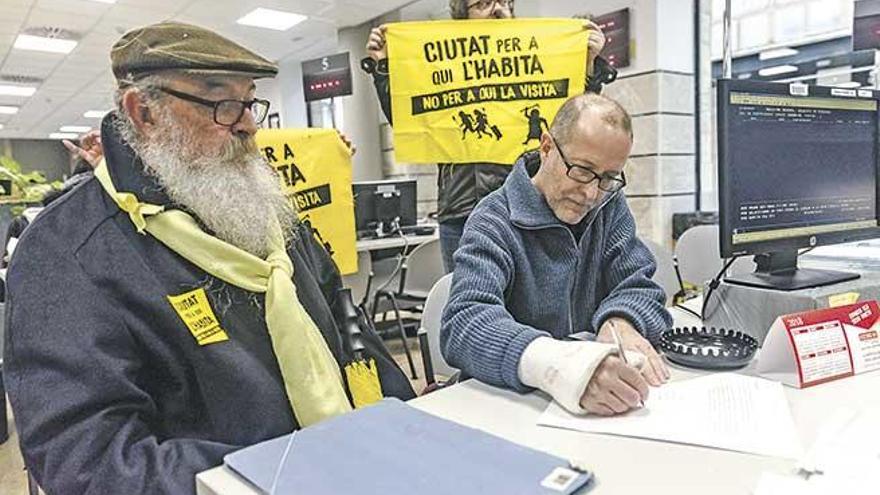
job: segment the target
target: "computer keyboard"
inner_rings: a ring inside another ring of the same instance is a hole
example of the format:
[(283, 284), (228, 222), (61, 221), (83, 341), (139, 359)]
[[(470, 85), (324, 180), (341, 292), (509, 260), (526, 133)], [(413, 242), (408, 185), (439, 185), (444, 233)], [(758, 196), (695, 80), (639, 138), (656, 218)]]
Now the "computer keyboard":
[(406, 235), (433, 235), (436, 229), (434, 226), (426, 225), (417, 225), (415, 226), (406, 226), (401, 228), (401, 231)]
[(400, 228), (400, 233), (395, 232), (378, 236), (375, 230), (357, 231), (357, 240), (366, 240), (397, 237), (401, 234), (409, 236), (414, 236), (433, 235), (436, 230), (436, 226), (426, 225), (417, 225), (413, 226), (405, 226)]

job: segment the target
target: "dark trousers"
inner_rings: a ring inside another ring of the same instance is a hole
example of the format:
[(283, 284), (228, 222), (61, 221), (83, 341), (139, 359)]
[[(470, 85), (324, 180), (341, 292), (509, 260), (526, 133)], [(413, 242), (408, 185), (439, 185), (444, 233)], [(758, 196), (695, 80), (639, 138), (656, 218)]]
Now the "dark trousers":
[(454, 268), (454, 261), (453, 256), (459, 245), (463, 233), (464, 227), (467, 217), (443, 221), (439, 223), (439, 237), (444, 268), (447, 274), (453, 272)]

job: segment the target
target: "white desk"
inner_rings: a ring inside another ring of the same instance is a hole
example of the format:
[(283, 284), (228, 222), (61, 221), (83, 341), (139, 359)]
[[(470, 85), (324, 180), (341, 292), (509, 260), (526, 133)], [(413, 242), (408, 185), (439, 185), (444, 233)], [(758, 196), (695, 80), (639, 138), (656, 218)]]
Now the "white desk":
[(880, 271), (880, 240), (874, 239), (850, 243), (817, 247), (798, 258), (803, 266), (809, 268), (822, 268), (839, 270), (854, 271), (859, 273)]
[(439, 234), (437, 229), (434, 233), (429, 235), (406, 235), (405, 238), (398, 236), (376, 239), (358, 240), (356, 244), (358, 252), (371, 251), (393, 248), (399, 248), (407, 245), (411, 247), (433, 240), (439, 239)]
[[(411, 405), (433, 414), (563, 458), (585, 460), (596, 475), (596, 482), (589, 495), (626, 494), (682, 494), (747, 495), (752, 493), (762, 472), (767, 471), (789, 474), (794, 467), (795, 461), (657, 441), (576, 432), (537, 426), (536, 421), (549, 402), (548, 396), (538, 392), (526, 395), (495, 388), (473, 380), (409, 401)], [(802, 443), (807, 448), (814, 442), (817, 430), (827, 415), (833, 412), (837, 404), (880, 406), (880, 371), (831, 382), (804, 390), (786, 388), (786, 393)], [(222, 466), (200, 473), (197, 477), (197, 495), (259, 495), (258, 491), (226, 467)], [(673, 367), (673, 380), (690, 378), (702, 373)], [(697, 318), (673, 309), (677, 325), (693, 323)], [(755, 362), (742, 372), (749, 374)]]

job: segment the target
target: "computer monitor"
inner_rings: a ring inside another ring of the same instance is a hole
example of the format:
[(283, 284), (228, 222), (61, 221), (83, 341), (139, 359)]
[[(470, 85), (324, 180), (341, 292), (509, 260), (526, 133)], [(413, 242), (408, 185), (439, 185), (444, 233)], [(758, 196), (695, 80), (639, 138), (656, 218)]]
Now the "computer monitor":
[(857, 274), (797, 268), (798, 249), (879, 237), (878, 219), (878, 92), (864, 89), (848, 89), (747, 81), (719, 80), (718, 85), (718, 155), (720, 244), (722, 257), (754, 254), (758, 268), (754, 273), (725, 278), (727, 282), (759, 287), (788, 290), (819, 286), (858, 278)]
[(404, 227), (415, 225), (417, 220), (417, 180), (390, 180), (355, 182), (352, 185), (355, 207), (357, 238), (373, 238), (389, 235)]

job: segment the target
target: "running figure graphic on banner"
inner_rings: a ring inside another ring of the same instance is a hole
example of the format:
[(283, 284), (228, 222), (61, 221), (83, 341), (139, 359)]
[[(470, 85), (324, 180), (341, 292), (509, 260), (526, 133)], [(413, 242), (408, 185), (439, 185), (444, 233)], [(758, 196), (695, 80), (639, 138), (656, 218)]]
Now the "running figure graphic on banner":
[(499, 140), (503, 137), (503, 134), (496, 124), (494, 125), (489, 122), (488, 115), (484, 107), (479, 109), (475, 109), (472, 115), (463, 110), (458, 112), (458, 119), (454, 114), (452, 117), (461, 130), (461, 139), (463, 142), (469, 133), (476, 134), (478, 139), (482, 139), (484, 135)]
[(540, 141), (543, 131), (546, 130), (549, 132), (549, 127), (546, 119), (543, 118), (540, 113), (540, 106), (536, 104), (522, 109), (523, 114), (529, 123), (528, 133), (523, 145), (527, 145), (532, 139)]

